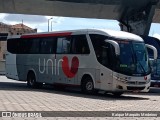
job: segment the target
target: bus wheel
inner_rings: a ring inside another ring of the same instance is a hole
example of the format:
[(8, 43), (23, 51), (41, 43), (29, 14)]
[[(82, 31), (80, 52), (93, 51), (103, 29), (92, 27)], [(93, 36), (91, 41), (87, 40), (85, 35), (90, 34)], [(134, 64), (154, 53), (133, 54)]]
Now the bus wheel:
[(112, 93), (115, 97), (119, 97), (124, 93), (122, 92), (116, 92)]
[(27, 86), (31, 88), (41, 88), (43, 85), (43, 83), (38, 83), (36, 82), (36, 78), (34, 74), (35, 73), (29, 73), (27, 79)]
[(82, 92), (86, 93), (87, 94), (93, 94), (94, 92), (94, 85), (92, 79), (89, 77), (85, 77), (87, 78), (84, 78), (81, 84), (81, 88)]

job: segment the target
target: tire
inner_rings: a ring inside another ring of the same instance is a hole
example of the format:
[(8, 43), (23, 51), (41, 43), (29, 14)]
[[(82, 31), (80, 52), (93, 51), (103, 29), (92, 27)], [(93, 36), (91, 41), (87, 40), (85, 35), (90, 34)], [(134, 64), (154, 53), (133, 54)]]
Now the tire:
[(31, 88), (41, 88), (43, 85), (43, 83), (38, 83), (36, 82), (36, 78), (34, 73), (29, 73), (27, 77), (27, 86)]
[(119, 97), (124, 93), (122, 92), (116, 92), (112, 93), (115, 97)]
[(81, 89), (83, 93), (88, 94), (93, 94), (95, 90), (94, 89), (94, 85), (92, 79), (89, 77), (85, 77), (87, 78), (84, 78), (81, 84)]

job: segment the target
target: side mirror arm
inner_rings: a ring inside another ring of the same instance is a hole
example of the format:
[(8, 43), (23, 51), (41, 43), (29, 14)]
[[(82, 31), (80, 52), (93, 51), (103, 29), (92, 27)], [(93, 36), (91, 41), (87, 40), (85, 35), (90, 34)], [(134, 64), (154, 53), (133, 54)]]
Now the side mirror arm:
[(111, 40), (106, 40), (104, 41), (113, 45), (115, 49), (115, 52), (117, 56), (120, 55), (120, 48), (119, 44), (115, 41)]
[(157, 49), (153, 46), (148, 44), (146, 44), (146, 47), (153, 50), (154, 55), (154, 59), (157, 59), (158, 55)]

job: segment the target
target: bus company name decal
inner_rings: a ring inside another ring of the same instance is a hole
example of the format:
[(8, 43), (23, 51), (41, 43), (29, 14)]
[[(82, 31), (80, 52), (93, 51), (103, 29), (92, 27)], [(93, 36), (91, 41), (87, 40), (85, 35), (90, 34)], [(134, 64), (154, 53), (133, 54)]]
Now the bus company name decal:
[(45, 74), (49, 74), (49, 70), (51, 70), (51, 73), (57, 75), (61, 74), (60, 73), (60, 64), (62, 67), (63, 72), (68, 78), (72, 78), (77, 74), (79, 65), (79, 59), (75, 56), (73, 57), (71, 63), (71, 67), (69, 64), (69, 60), (67, 56), (62, 57), (64, 58), (57, 60), (58, 59), (51, 60), (53, 59), (48, 59), (46, 60), (45, 58), (41, 60), (39, 57), (39, 72), (42, 74), (47, 73)]
[(73, 78), (76, 74), (78, 72), (79, 62), (78, 58), (75, 56), (72, 58), (71, 67), (69, 67), (69, 62), (68, 57), (64, 56), (63, 58), (62, 67), (64, 74), (69, 78)]

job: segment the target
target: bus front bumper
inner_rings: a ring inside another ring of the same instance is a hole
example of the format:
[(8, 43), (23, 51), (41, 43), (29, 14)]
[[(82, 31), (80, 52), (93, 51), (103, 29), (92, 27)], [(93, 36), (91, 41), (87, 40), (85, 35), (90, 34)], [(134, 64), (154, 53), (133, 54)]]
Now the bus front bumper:
[(130, 84), (125, 84), (119, 81), (117, 81), (115, 87), (114, 85), (113, 91), (122, 91), (126, 92), (124, 91), (135, 92), (148, 92), (150, 88), (150, 82), (142, 85), (140, 85), (137, 83), (134, 84), (136, 85)]

